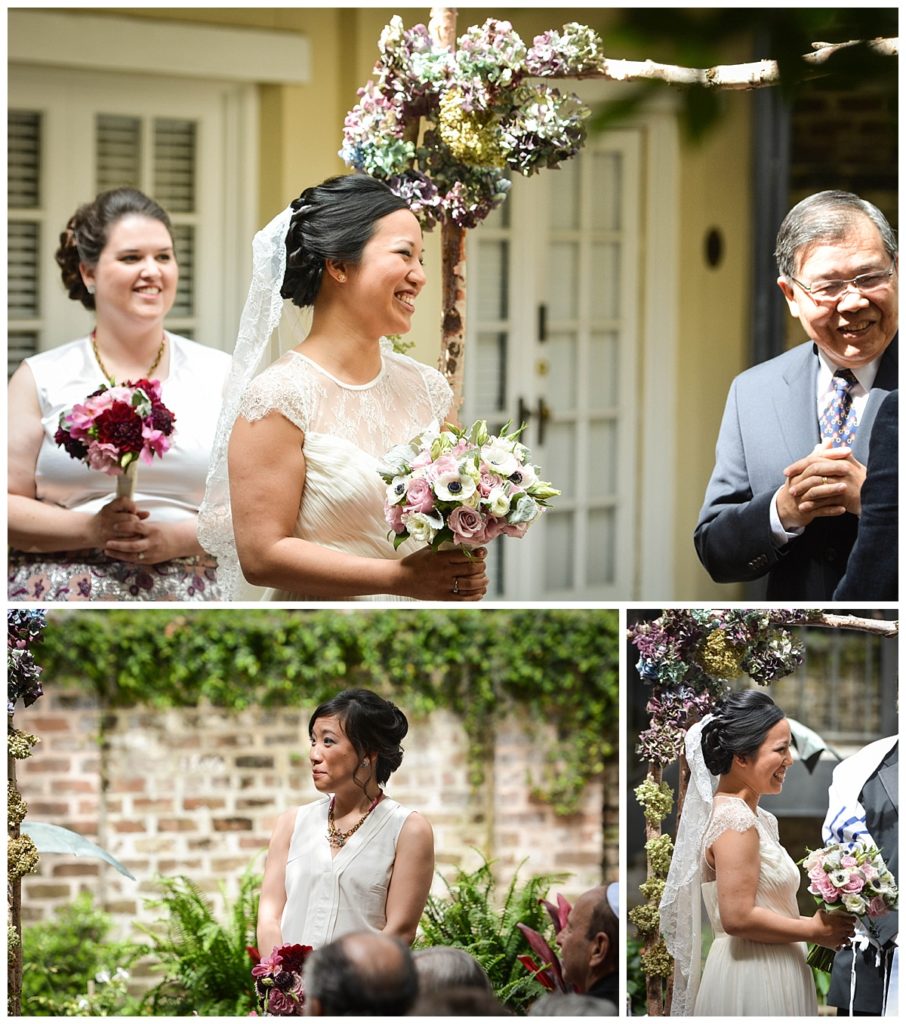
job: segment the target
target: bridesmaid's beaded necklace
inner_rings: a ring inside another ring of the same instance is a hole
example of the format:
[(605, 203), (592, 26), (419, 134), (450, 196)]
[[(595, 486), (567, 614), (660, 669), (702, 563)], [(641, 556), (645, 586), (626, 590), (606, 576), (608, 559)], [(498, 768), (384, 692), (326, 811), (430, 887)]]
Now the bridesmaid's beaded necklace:
[[(101, 358), (96, 340), (96, 328), (92, 330), (90, 337), (93, 350), (95, 357), (102, 372), (111, 385), (115, 387), (115, 378), (106, 368)], [(154, 360), (144, 375), (144, 379), (150, 379), (151, 375), (160, 363), (165, 349), (166, 339), (166, 333), (164, 333), (159, 347)]]
[(327, 831), (327, 837), (330, 847), (336, 850), (341, 849), (352, 835), (359, 829), (381, 800), (384, 794), (381, 791), (355, 825), (347, 831), (340, 830), (336, 827), (334, 816), (335, 796), (331, 798), (328, 814)]

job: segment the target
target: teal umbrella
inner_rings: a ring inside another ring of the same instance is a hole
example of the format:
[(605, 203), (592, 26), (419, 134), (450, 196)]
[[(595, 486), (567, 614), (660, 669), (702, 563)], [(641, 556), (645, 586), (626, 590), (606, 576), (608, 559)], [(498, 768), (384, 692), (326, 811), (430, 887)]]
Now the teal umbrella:
[(119, 872), (130, 879), (136, 880), (123, 864), (112, 855), (94, 843), (69, 829), (46, 823), (24, 821), (19, 829), (21, 833), (30, 837), (40, 853), (55, 853), (99, 858), (110, 864)]

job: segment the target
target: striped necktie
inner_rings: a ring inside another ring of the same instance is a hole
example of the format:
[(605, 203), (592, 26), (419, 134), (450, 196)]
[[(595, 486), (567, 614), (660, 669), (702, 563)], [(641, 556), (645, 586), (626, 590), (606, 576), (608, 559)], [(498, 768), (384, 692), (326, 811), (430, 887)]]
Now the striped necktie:
[(828, 397), (820, 418), (821, 437), (831, 441), (831, 447), (852, 446), (857, 428), (857, 419), (853, 406), (852, 389), (858, 382), (850, 369), (837, 369), (831, 381), (833, 390)]

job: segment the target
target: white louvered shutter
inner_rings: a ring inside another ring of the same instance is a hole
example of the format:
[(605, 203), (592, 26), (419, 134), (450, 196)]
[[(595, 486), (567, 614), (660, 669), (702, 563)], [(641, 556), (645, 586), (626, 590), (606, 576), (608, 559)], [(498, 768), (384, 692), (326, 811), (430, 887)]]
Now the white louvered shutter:
[(40, 112), (11, 109), (8, 115), (8, 372), (12, 373), (22, 359), (38, 350), (41, 330), (40, 315), (40, 240), (43, 217), (41, 202), (42, 119)]

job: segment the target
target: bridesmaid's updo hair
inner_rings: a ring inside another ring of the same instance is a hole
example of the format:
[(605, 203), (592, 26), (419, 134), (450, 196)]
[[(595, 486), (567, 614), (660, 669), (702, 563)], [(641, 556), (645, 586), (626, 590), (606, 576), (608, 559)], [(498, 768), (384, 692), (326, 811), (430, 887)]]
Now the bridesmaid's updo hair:
[(79, 301), (86, 309), (95, 310), (95, 297), (86, 288), (79, 269), (80, 262), (91, 268), (96, 266), (109, 237), (110, 230), (117, 221), (130, 214), (136, 214), (160, 221), (166, 228), (172, 239), (172, 229), (169, 217), (165, 210), (151, 198), (134, 188), (122, 187), (98, 194), (94, 200), (79, 207), (72, 216), (60, 236), (60, 245), (55, 255), (69, 298)]
[(730, 770), (734, 756), (750, 756), (758, 750), (769, 730), (785, 717), (784, 713), (765, 692), (758, 690), (748, 690), (728, 695), (715, 706), (713, 717), (703, 728), (701, 737), (703, 758), (711, 775), (724, 775)]
[(318, 186), (307, 188), (291, 204), (293, 211), (286, 239), (287, 263), (280, 295), (300, 307), (312, 306), (318, 294), (325, 263), (329, 259), (357, 264), (378, 220), (396, 211), (409, 209), (408, 204), (382, 182), (363, 173), (331, 177)]
[(367, 689), (347, 689), (317, 707), (309, 720), (309, 735), (313, 734), (315, 722), (319, 717), (336, 716), (342, 724), (344, 732), (361, 758), (369, 754), (377, 754), (375, 775), (379, 785), (384, 785), (392, 772), (400, 766), (403, 756), (403, 748), (399, 745), (409, 730), (406, 716), (392, 703)]

